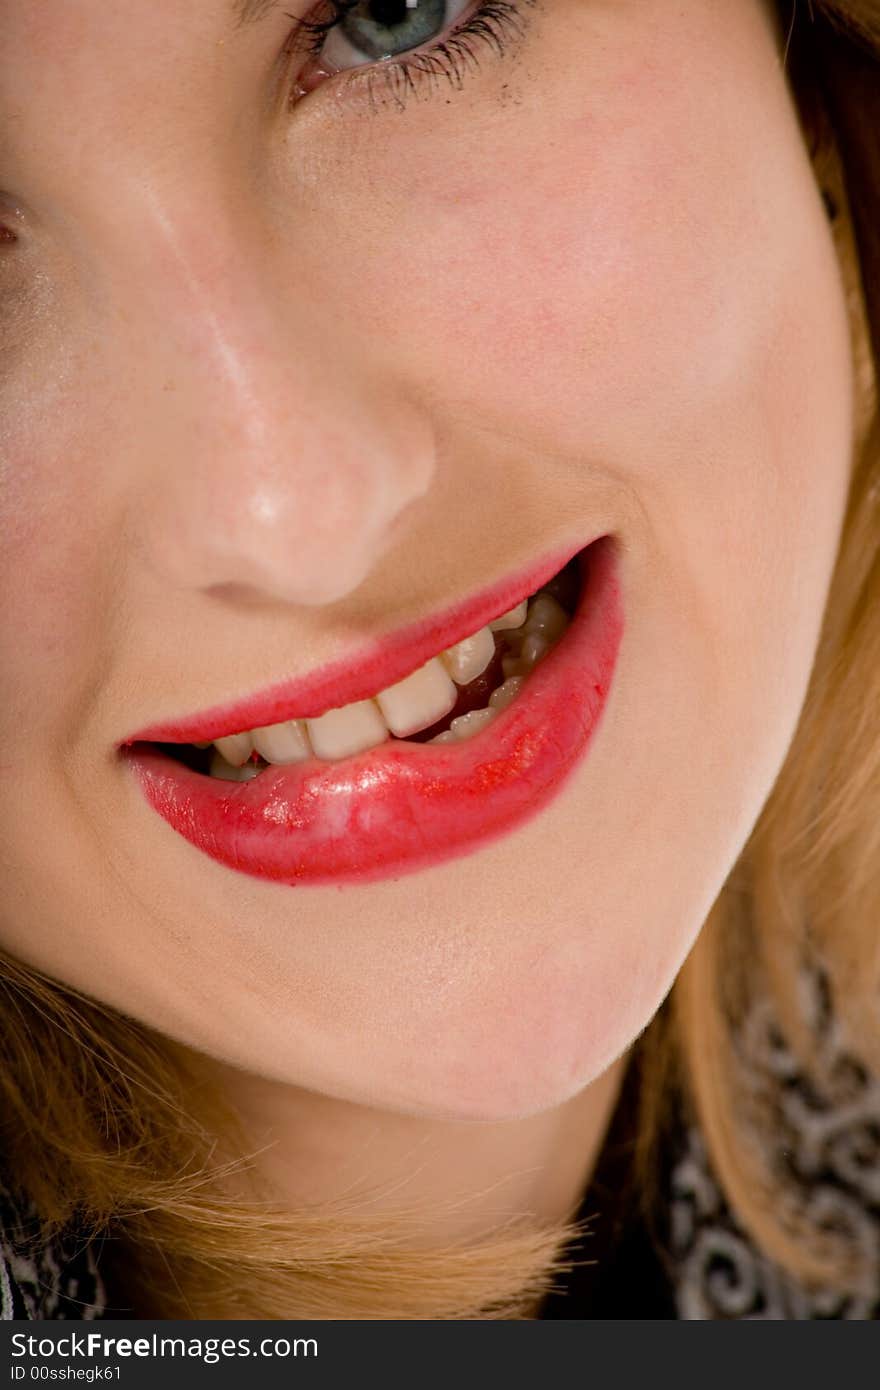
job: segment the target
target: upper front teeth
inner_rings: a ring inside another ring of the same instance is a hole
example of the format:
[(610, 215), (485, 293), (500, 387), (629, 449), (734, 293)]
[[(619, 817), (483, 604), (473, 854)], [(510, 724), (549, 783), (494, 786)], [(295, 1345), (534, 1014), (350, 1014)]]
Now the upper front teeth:
[(254, 750), (267, 761), (280, 764), (290, 763), (303, 760), (311, 756), (312, 751), (303, 721), (290, 721), (279, 724), (257, 728), (252, 735)]
[(375, 697), (389, 730), (398, 737), (404, 737), (434, 723), (450, 711), (456, 702), (458, 694), (456, 686), (439, 658), (432, 658), (426, 664)]
[(368, 699), (328, 711), (321, 716), (305, 721), (309, 740), (315, 755), (329, 760), (349, 756), (385, 741), (388, 735), (388, 728), (375, 701)]
[(311, 719), (289, 721), (215, 739), (216, 750), (209, 771), (214, 775), (243, 781), (257, 773), (251, 759), (254, 751), (271, 764), (292, 764), (314, 756), (328, 760), (348, 757), (385, 741), (390, 733), (404, 738), (437, 722), (454, 707), (458, 697), (458, 687), (473, 680), (484, 671), (495, 655), (494, 632), (521, 628), (530, 649), (515, 660), (516, 672), (504, 672), (514, 676), (490, 697), (491, 710), (474, 710), (452, 722), (452, 736), (439, 735), (440, 742), (467, 735), (484, 726), (514, 696), (527, 670), (561, 634), (568, 621), (567, 613), (549, 595), (539, 594), (530, 604), (527, 600), (448, 649), (373, 698), (352, 703)]
[(483, 627), (478, 632), (456, 644), (442, 653), (440, 658), (453, 680), (459, 684), (466, 684), (482, 673), (495, 655), (495, 640), (489, 627)]
[(521, 603), (489, 624), (490, 630), (503, 630), (516, 628), (522, 625), (526, 618), (528, 606), (528, 600), (523, 600)]

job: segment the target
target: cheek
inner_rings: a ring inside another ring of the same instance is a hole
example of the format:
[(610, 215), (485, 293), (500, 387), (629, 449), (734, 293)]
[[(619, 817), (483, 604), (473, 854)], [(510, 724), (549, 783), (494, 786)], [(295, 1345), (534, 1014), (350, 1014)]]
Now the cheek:
[(586, 119), (559, 125), (553, 152), (535, 151), (530, 159), (507, 147), (466, 182), (433, 165), (434, 183), (423, 226), (403, 218), (404, 236), (394, 244), (394, 265), (406, 265), (406, 282), (385, 276), (385, 262), (377, 261), (370, 310), (388, 341), (409, 340), (399, 359), (419, 365), (423, 381), (437, 384), (437, 396), (477, 410), (481, 426), (504, 431), (511, 418), (529, 432), (524, 441), (584, 457), (585, 448), (608, 462), (631, 451), (640, 434), (655, 439), (657, 428), (721, 403), (744, 378), (760, 369), (769, 321), (765, 292), (774, 274), (775, 235), (768, 244), (766, 215), (755, 221), (750, 170), (727, 220), (715, 211), (731, 170), (723, 150), (712, 163), (682, 156), (686, 132), (671, 132), (660, 153), (620, 141), (599, 157), (605, 135)]
[(518, 457), (557, 486), (574, 487), (586, 517), (603, 479), (613, 479), (647, 521), (654, 570), (715, 646), (718, 675), (734, 642), (752, 655), (781, 641), (778, 667), (795, 691), (801, 683), (833, 558), (847, 479), (850, 432), (850, 375), (840, 283), (815, 184), (774, 56), (747, 22), (727, 65), (717, 61), (719, 34), (705, 35), (705, 53), (694, 39), (687, 82), (675, 87), (675, 51), (649, 59), (641, 52), (592, 100), (558, 80), (543, 103), (481, 128), (476, 144), (461, 123), (462, 148), (423, 135), (403, 151), (405, 186), (373, 155), (367, 159), (372, 183), (386, 193), (365, 238), (388, 253), (372, 257), (366, 278), (346, 281), (345, 293), (376, 330), (376, 349), (429, 400), (452, 440), (451, 455), (513, 466)]
[[(412, 391), (429, 396), (452, 433), (476, 424), (483, 441), (566, 458), (612, 472), (647, 493), (739, 486), (744, 472), (720, 466), (734, 439), (741, 460), (768, 446), (775, 419), (799, 426), (803, 416), (795, 382), (828, 371), (819, 346), (827, 327), (829, 266), (816, 193), (788, 97), (756, 6), (745, 7), (727, 24), (701, 5), (683, 5), (681, 17), (647, 6), (644, 22), (624, 7), (618, 17), (566, 5), (535, 46), (535, 81), (523, 81), (520, 103), (487, 112), (479, 103), (432, 119), (411, 114), (383, 123), (351, 164), (363, 179), (354, 189), (360, 243), (371, 255), (352, 255), (351, 241), (328, 248), (335, 281), (355, 325), (369, 325), (371, 356), (412, 377)], [(601, 25), (610, 25), (614, 43), (602, 45)], [(570, 52), (582, 53), (584, 64), (574, 73)], [(804, 285), (819, 287), (805, 303)], [(329, 225), (343, 225), (342, 207)]]
[(4, 758), (39, 757), (35, 750), (61, 747), (74, 740), (88, 714), (105, 669), (112, 593), (112, 543), (116, 530), (106, 520), (107, 501), (97, 482), (94, 468), (84, 466), (67, 436), (63, 443), (47, 429), (42, 434), (13, 424), (6, 427), (3, 439), (5, 486), (0, 513), (0, 530), (3, 536), (0, 584), (4, 598), (0, 615), (0, 705), (3, 711), (0, 734)]

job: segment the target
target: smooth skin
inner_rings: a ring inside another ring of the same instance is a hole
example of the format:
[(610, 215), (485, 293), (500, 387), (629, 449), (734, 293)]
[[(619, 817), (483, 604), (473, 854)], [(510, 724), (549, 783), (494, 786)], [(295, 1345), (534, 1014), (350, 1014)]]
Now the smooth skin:
[[(225, 1), (4, 0), (0, 16), (0, 219), (18, 238), (0, 245), (0, 450), (2, 531), (3, 948), (184, 1043), (242, 1109), (281, 1197), (290, 1203), (388, 1183), (383, 1202), (421, 1207), (426, 1241), (482, 1231), (513, 1210), (563, 1216), (586, 1184), (633, 1041), (665, 998), (783, 763), (803, 702), (840, 534), (852, 449), (853, 383), (843, 290), (827, 223), (781, 63), (784, 41), (764, 0), (547, 0), (528, 10), (525, 37), (453, 85), (371, 104), (333, 77), (288, 108), (278, 97), (279, 59), (291, 24), (280, 11), (238, 27)], [(210, 707), (307, 671), (480, 588), (569, 539), (617, 536), (626, 624), (615, 681), (587, 760), (554, 803), (515, 833), (465, 858), (381, 884), (293, 889), (247, 878), (201, 856), (148, 808), (115, 749), (133, 728)]]

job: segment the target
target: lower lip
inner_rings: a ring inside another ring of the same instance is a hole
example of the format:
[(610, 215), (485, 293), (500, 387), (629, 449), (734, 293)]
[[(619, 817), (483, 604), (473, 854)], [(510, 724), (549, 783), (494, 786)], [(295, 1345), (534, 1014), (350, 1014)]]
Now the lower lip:
[(288, 885), (361, 884), (393, 878), (470, 853), (528, 821), (547, 805), (585, 758), (606, 703), (624, 627), (615, 543), (605, 536), (583, 552), (584, 581), (577, 611), (560, 641), (529, 676), (518, 697), (476, 736), (456, 744), (418, 744), (395, 739), (340, 762), (312, 760), (292, 766), (270, 767), (248, 782), (227, 782), (194, 772), (149, 745), (135, 745), (124, 753), (153, 809), (180, 835), (219, 863), (254, 877)]

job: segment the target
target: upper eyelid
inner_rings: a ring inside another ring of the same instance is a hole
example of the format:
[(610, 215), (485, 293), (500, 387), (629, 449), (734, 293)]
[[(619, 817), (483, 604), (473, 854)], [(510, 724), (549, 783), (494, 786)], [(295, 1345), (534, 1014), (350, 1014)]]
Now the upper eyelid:
[[(410, 48), (384, 58), (369, 58), (349, 69), (339, 69), (340, 73), (348, 71), (359, 71), (368, 67), (389, 67), (394, 63), (404, 63), (414, 58), (417, 53), (428, 52), (463, 25), (481, 9), (481, 0), (462, 0), (457, 11), (451, 18), (445, 18), (443, 24), (436, 33)], [(320, 49), (323, 53), (323, 42), (342, 39), (354, 53), (360, 52), (339, 27), (348, 15), (359, 8), (363, 0), (326, 0), (337, 12), (321, 37)], [(450, 0), (445, 0), (446, 10), (450, 8)], [(407, 14), (414, 13), (407, 7)]]
[[(301, 46), (310, 48), (318, 45), (303, 42), (308, 35), (325, 37), (337, 27), (350, 11), (356, 9), (361, 0), (319, 0), (302, 16), (293, 16), (286, 12), (284, 16), (292, 20), (293, 26), (285, 45), (286, 51), (292, 51)], [(504, 7), (511, 15), (516, 14), (518, 23), (523, 24), (525, 19), (520, 10), (534, 6), (537, 0), (500, 0), (499, 8)], [(472, 7), (472, 18), (481, 10), (491, 8), (491, 0), (477, 1)], [(311, 21), (310, 14), (322, 7), (329, 11), (328, 19)], [(464, 22), (463, 16), (469, 9), (467, 5), (446, 27), (451, 29)], [(405, 61), (408, 50), (402, 50), (400, 54), (383, 61), (390, 62)], [(376, 59), (360, 66), (364, 67), (381, 64), (383, 60)], [(435, 40), (427, 40), (424, 45), (417, 46), (427, 48)], [(438, 42), (445, 31), (440, 31), (437, 36)]]
[[(509, 44), (516, 46), (525, 36), (530, 26), (529, 10), (540, 9), (540, 0), (476, 0), (462, 9), (435, 37), (397, 55), (371, 60), (328, 74), (334, 83), (362, 95), (365, 86), (371, 109), (375, 109), (374, 82), (383, 79), (396, 106), (402, 107), (408, 94), (425, 78), (447, 77), (456, 90), (460, 88), (466, 71), (481, 66), (473, 45), (487, 44), (497, 58), (504, 57)], [(298, 50), (320, 55), (322, 42), (360, 0), (323, 0), (323, 5), (331, 12), (326, 20), (309, 20), (317, 5), (301, 19), (296, 16), (294, 26), (284, 48), (292, 57)], [(311, 32), (314, 41), (305, 41)]]
[[(284, 16), (292, 21), (292, 29), (286, 42), (285, 48), (294, 49), (300, 45), (305, 46), (304, 41), (309, 35), (314, 35), (319, 32), (326, 32), (336, 26), (349, 10), (354, 8), (359, 0), (319, 0), (319, 4), (312, 4), (303, 15), (294, 15), (284, 11)], [(328, 10), (327, 20), (310, 20), (311, 14), (320, 9)]]

